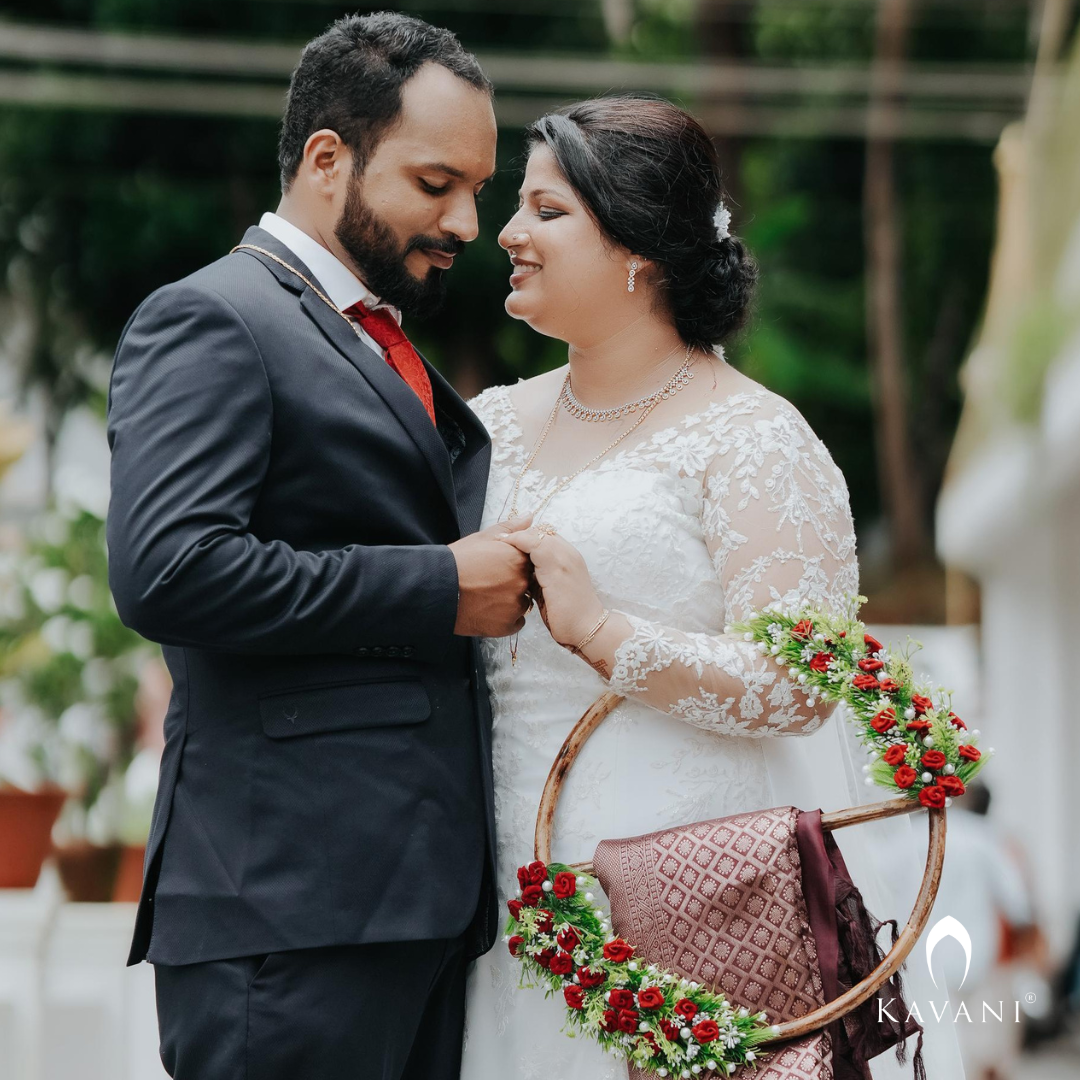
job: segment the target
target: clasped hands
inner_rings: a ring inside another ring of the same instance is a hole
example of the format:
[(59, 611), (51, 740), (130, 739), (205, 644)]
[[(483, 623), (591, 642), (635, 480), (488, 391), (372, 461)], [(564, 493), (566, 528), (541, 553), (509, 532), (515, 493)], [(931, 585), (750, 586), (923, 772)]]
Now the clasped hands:
[(543, 527), (533, 526), (531, 514), (497, 523), (450, 546), (458, 565), (460, 599), (455, 633), (476, 636), (503, 637), (520, 631), (533, 600), (554, 641), (566, 646), (576, 645), (595, 625), (603, 610), (581, 553), (565, 539)]

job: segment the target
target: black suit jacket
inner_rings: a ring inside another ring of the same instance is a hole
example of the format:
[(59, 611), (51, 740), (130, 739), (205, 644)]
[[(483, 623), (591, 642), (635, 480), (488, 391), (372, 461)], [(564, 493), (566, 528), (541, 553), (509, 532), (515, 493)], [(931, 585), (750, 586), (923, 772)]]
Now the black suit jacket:
[[(325, 945), (468, 936), (472, 956), (489, 948), (495, 934), (490, 713), (476, 642), (453, 634), (458, 602), (456, 564), (446, 544), (479, 528), (491, 452), (486, 432), (458, 395), (430, 365), (438, 430), (409, 386), (297, 277), (265, 256), (240, 250), (153, 294), (139, 308), (122, 334), (111, 378), (108, 433), (112, 454), (112, 498), (108, 518), (110, 584), (122, 621), (163, 648), (174, 683), (141, 899), (130, 959), (173, 964)], [(243, 237), (314, 278), (290, 250), (260, 228)]]

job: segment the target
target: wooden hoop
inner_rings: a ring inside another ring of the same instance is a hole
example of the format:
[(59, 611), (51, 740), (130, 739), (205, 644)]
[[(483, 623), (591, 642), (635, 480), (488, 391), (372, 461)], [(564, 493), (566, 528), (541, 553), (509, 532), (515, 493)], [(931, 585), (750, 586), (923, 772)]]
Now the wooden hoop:
[[(822, 1029), (853, 1010), (869, 998), (900, 969), (925, 927), (938, 892), (945, 851), (946, 813), (945, 809), (928, 809), (929, 847), (922, 883), (910, 917), (888, 954), (868, 976), (836, 999), (800, 1018), (777, 1025), (777, 1031), (761, 1041), (762, 1045), (785, 1041)], [(553, 763), (542, 793), (536, 823), (534, 848), (535, 858), (547, 864), (551, 861), (551, 842), (555, 812), (562, 786), (570, 769), (587, 740), (624, 698), (610, 691), (603, 694), (589, 707), (566, 737)], [(901, 797), (822, 815), (822, 828), (827, 831), (924, 810), (916, 801)], [(589, 861), (570, 865), (575, 871), (592, 874), (595, 870)]]

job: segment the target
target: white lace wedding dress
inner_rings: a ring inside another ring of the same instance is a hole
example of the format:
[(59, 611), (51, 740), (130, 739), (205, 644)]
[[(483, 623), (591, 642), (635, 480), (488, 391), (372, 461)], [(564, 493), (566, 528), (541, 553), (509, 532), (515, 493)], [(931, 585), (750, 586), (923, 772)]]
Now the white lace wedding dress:
[[(597, 841), (782, 804), (832, 809), (852, 804), (855, 778), (842, 772), (838, 720), (808, 708), (806, 694), (749, 644), (723, 636), (723, 625), (773, 601), (789, 604), (811, 601), (842, 609), (858, 591), (858, 566), (846, 484), (825, 447), (790, 403), (761, 387), (734, 395), (624, 444), (556, 494), (540, 516), (582, 552), (603, 604), (628, 615), (635, 632), (618, 650), (611, 683), (553, 641), (535, 609), (520, 636), (517, 665), (512, 667), (507, 639), (484, 641), (484, 651), (494, 715), (494, 755), (500, 899), (514, 895), (516, 867), (531, 859), (536, 806), (552, 761), (572, 724), (608, 688), (628, 697), (587, 742), (564, 787), (555, 821), (553, 857), (567, 862), (590, 858)], [(462, 1080), (625, 1080), (625, 1066), (585, 1040), (562, 1034), (564, 1004), (536, 989), (518, 989), (519, 968), (501, 940), (470, 972)], [(491, 433), (493, 454), (483, 525), (506, 518), (511, 490), (528, 454), (509, 387), (494, 387), (470, 402)], [(530, 469), (522, 480), (519, 506), (527, 513), (561, 480)], [(833, 777), (831, 802), (823, 798), (823, 773)], [(860, 785), (854, 802), (872, 799)]]

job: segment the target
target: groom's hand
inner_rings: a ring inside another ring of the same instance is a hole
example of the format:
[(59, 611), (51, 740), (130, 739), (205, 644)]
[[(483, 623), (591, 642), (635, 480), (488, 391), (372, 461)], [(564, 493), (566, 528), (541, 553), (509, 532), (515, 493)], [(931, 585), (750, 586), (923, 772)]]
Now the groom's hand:
[(505, 637), (518, 631), (523, 627), (530, 602), (526, 594), (530, 586), (531, 566), (528, 556), (496, 537), (529, 527), (532, 519), (530, 515), (497, 524), (448, 545), (457, 563), (459, 594), (458, 610), (454, 633), (464, 636)]

